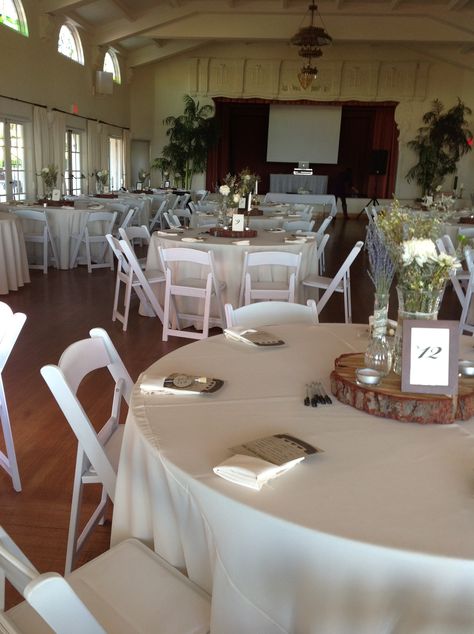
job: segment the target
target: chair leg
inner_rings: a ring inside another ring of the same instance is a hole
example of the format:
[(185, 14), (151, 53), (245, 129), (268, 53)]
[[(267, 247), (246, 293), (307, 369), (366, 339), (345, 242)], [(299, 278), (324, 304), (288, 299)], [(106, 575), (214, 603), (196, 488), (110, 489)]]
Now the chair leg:
[(83, 485), (82, 480), (82, 474), (84, 470), (85, 458), (82, 451), (78, 448), (74, 478), (69, 525), (66, 556), (65, 567), (65, 575), (69, 574), (72, 570), (77, 552), (77, 538), (79, 526), (79, 511), (81, 506)]
[(170, 288), (171, 284), (169, 270), (167, 270), (166, 275), (167, 279), (166, 280), (164, 307), (163, 327), (162, 338), (163, 341), (168, 341), (168, 335), (170, 320), (169, 322), (170, 316), (171, 290)]
[(127, 330), (129, 314), (131, 297), (132, 285), (132, 278), (130, 275), (125, 286), (124, 303), (123, 327), (123, 331)]
[(90, 243), (88, 237), (88, 235), (86, 235), (85, 245), (86, 251), (86, 257), (88, 273), (92, 273), (92, 263), (91, 256)]
[(49, 250), (48, 237), (47, 229), (45, 226), (45, 229), (43, 233), (43, 274), (47, 274), (48, 270), (48, 254)]
[(4, 438), (6, 453), (6, 459), (1, 460), (4, 455), (1, 451), (0, 454), (0, 465), (4, 467), (7, 472), (11, 476), (13, 485), (15, 491), (20, 492), (21, 490), (21, 484), (16, 456), (12, 434), (7, 404), (2, 381), (0, 376), (0, 420), (2, 427)]

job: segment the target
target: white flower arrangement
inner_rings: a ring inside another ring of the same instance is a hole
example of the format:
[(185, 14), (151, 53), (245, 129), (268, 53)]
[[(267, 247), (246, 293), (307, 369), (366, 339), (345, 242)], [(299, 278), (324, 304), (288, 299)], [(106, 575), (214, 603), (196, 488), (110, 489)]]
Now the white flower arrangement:
[(95, 173), (96, 181), (102, 183), (102, 185), (106, 185), (108, 181), (109, 175), (108, 170), (104, 169), (102, 170), (97, 170)]
[(230, 188), (228, 185), (224, 184), (225, 185), (221, 185), (219, 189), (219, 193), (223, 196), (228, 196), (230, 193)]
[(45, 186), (49, 188), (53, 188), (57, 185), (58, 170), (57, 166), (53, 164), (48, 165), (50, 166), (46, 166), (41, 169), (40, 175), (42, 179)]

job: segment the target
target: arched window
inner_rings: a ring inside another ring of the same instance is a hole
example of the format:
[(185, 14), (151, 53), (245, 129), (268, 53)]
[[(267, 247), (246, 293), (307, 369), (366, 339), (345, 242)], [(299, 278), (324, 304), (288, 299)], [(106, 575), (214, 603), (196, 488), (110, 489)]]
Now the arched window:
[(25, 13), (22, 5), (21, 0), (0, 0), (0, 23), (19, 32), (28, 37), (28, 28)]
[(58, 52), (71, 59), (83, 65), (84, 61), (83, 52), (80, 38), (78, 33), (74, 26), (69, 24), (63, 24), (59, 32), (58, 45)]
[(120, 67), (116, 53), (111, 49), (110, 49), (105, 53), (103, 67), (103, 71), (113, 74), (113, 81), (120, 85), (121, 81)]

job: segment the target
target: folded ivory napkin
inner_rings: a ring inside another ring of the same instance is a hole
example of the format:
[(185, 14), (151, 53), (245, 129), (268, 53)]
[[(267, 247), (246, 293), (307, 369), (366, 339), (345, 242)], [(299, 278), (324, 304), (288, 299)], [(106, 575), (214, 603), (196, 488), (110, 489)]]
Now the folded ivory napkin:
[(283, 465), (276, 465), (261, 458), (240, 454), (236, 454), (212, 469), (215, 474), (231, 482), (257, 490), (261, 490), (264, 484), (269, 480), (282, 474), (303, 460), (304, 456), (296, 459)]
[(300, 236), (302, 237), (295, 237), (285, 238), (285, 243), (294, 244), (302, 244), (306, 243), (307, 239), (305, 236)]
[(182, 243), (183, 242), (193, 243), (198, 242), (202, 242), (204, 241), (203, 238), (191, 237), (185, 237), (181, 238)]
[(241, 240), (233, 241), (233, 244), (241, 246), (248, 246), (250, 245), (250, 241), (248, 239), (246, 240)]
[(166, 236), (176, 236), (179, 234), (175, 232), (163, 231), (159, 230), (155, 232), (159, 235)]
[(306, 442), (287, 433), (281, 433), (257, 439), (232, 448), (233, 456), (213, 468), (215, 474), (231, 482), (257, 490), (260, 490), (267, 481), (284, 473), (296, 465), (310, 455), (318, 453), (320, 449)]

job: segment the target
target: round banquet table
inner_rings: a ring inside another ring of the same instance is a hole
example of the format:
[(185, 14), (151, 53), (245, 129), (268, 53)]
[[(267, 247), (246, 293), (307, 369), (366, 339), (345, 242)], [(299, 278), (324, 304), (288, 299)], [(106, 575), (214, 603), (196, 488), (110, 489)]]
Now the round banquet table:
[(26, 283), (30, 282), (30, 278), (26, 251), (21, 222), (14, 216), (9, 213), (0, 211), (0, 295), (7, 294), (11, 291), (17, 290)]
[[(245, 253), (255, 251), (286, 251), (296, 253), (302, 252), (302, 261), (300, 271), (300, 279), (318, 271), (318, 264), (316, 256), (317, 248), (316, 238), (307, 238), (305, 242), (286, 243), (285, 239), (290, 238), (289, 234), (282, 232), (259, 231), (257, 237), (249, 239), (249, 245), (234, 244), (240, 240), (233, 238), (222, 238), (210, 236), (205, 236), (205, 242), (187, 242), (188, 239), (195, 239), (207, 230), (202, 228), (195, 230), (189, 230), (177, 235), (160, 231), (153, 234), (148, 251), (146, 269), (157, 270), (162, 268), (158, 250), (159, 245), (164, 248), (183, 247), (196, 248), (201, 250), (212, 251), (214, 257), (217, 279), (227, 284), (222, 292), (222, 301), (230, 303), (235, 307), (239, 305), (239, 297)], [(280, 281), (287, 278), (287, 272), (278, 267), (258, 267), (257, 276), (261, 281), (272, 280)], [(218, 309), (212, 304), (211, 308), (213, 317), (218, 317)], [(183, 266), (181, 270), (184, 276), (188, 274)], [(191, 307), (183, 312), (193, 312)], [(183, 300), (181, 300), (180, 309), (182, 311)], [(202, 271), (202, 275), (207, 275), (207, 271)]]
[[(71, 236), (74, 234), (81, 234), (83, 231), (87, 222), (89, 212), (98, 211), (108, 211), (105, 205), (100, 208), (78, 209), (71, 207), (47, 207), (46, 211), (50, 228), (58, 251), (59, 263), (59, 268), (64, 270), (70, 268), (71, 246)], [(29, 244), (28, 248), (33, 256), (40, 257), (42, 252), (42, 246), (37, 244)], [(29, 220), (23, 220), (24, 227), (26, 231), (34, 231), (38, 228)], [(90, 223), (93, 232), (100, 233), (103, 229), (102, 222)], [(100, 251), (100, 247), (92, 243), (91, 252), (93, 257), (97, 255)], [(42, 206), (18, 207), (19, 209), (43, 210)], [(81, 245), (80, 253), (84, 253), (84, 245)], [(10, 209), (14, 212), (15, 206)]]
[[(301, 634), (473, 634), (474, 621), (474, 420), (452, 425), (419, 425), (375, 417), (333, 400), (332, 406), (304, 407), (305, 383), (321, 379), (327, 391), (334, 359), (342, 353), (363, 351), (367, 344), (367, 325), (321, 324), (317, 326), (287, 325), (268, 328), (286, 342), (285, 347), (255, 348), (217, 336), (181, 348), (164, 357), (146, 370), (147, 379), (180, 372), (224, 379), (224, 388), (210, 396), (176, 396), (141, 393), (139, 379), (133, 392), (125, 428), (114, 503), (112, 543), (133, 535), (142, 540), (212, 594), (212, 633), (224, 634), (297, 632)], [(212, 468), (231, 456), (230, 447), (265, 436), (287, 432), (324, 450), (267, 484), (259, 492), (228, 482), (214, 474)], [(460, 356), (474, 359), (471, 337), (462, 339)]]

